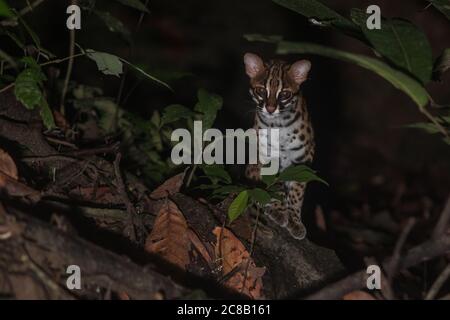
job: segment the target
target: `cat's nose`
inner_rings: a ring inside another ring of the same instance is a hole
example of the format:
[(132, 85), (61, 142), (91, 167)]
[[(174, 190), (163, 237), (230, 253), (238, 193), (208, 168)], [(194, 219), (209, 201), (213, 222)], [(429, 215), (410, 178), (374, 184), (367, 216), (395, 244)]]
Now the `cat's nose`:
[(266, 105), (266, 110), (269, 111), (267, 112), (271, 114), (275, 112), (276, 108), (276, 106), (272, 106), (268, 105), (267, 107)]

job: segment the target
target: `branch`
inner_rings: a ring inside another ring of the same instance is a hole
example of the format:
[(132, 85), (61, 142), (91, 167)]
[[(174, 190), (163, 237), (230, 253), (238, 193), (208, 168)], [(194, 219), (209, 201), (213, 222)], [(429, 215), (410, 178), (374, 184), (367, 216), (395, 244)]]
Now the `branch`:
[[(398, 267), (399, 270), (405, 269), (442, 255), (450, 250), (450, 234), (444, 234), (437, 238), (434, 238), (423, 243), (411, 249), (403, 256), (398, 260), (400, 261)], [(367, 275), (366, 270), (361, 270), (350, 275), (345, 278), (334, 283), (324, 288), (313, 294), (306, 297), (309, 300), (316, 300), (339, 299), (346, 293), (367, 287), (366, 286)], [(391, 263), (391, 259), (387, 259), (383, 264), (383, 268), (388, 268)]]

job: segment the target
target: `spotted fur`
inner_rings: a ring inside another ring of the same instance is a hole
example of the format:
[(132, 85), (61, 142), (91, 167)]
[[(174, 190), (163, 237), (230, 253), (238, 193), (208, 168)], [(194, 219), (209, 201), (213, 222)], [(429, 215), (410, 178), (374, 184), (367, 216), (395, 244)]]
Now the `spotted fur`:
[[(311, 64), (306, 60), (301, 60), (291, 64), (276, 60), (265, 63), (255, 54), (247, 53), (244, 57), (246, 72), (250, 79), (250, 93), (256, 105), (256, 112), (254, 128), (258, 130), (264, 128), (278, 128), (280, 132), (280, 172), (290, 166), (312, 162), (315, 148), (314, 135), (305, 101), (300, 90), (301, 84), (306, 80)], [(301, 220), (301, 211), (306, 187), (306, 183), (292, 181), (284, 183), (284, 196), (283, 201), (273, 199), (266, 207), (264, 211), (270, 219), (287, 229), (294, 238), (303, 239), (306, 235), (306, 230)], [(260, 165), (247, 165), (246, 176), (251, 179), (260, 180)]]

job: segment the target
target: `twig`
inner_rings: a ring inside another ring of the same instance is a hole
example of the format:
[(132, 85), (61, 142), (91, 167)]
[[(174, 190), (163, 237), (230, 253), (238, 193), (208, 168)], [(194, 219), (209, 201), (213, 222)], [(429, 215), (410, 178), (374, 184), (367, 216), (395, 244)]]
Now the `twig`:
[(44, 66), (52, 64), (58, 64), (66, 61), (72, 59), (82, 56), (83, 56), (87, 53), (82, 52), (80, 53), (71, 55), (64, 58), (56, 59), (45, 62), (40, 64), (41, 67)]
[[(381, 272), (381, 293), (380, 297), (381, 297), (388, 300), (394, 300), (395, 296), (394, 292), (392, 288), (391, 282), (386, 275), (386, 274), (382, 269)], [(366, 266), (373, 265), (378, 265), (378, 263), (376, 259), (372, 257), (368, 257), (364, 259)]]
[[(121, 105), (122, 96), (125, 84), (125, 80), (127, 76), (128, 72), (128, 66), (124, 71), (122, 76), (121, 79), (118, 92), (116, 99), (116, 103), (117, 105)], [(141, 12), (139, 19), (136, 25), (135, 32), (137, 33), (139, 30), (143, 20), (145, 13), (146, 12)], [(119, 112), (119, 109), (117, 108), (115, 113), (114, 122), (114, 129), (116, 129), (117, 128)], [(129, 56), (133, 56), (133, 49), (132, 45), (130, 45), (129, 52)], [(148, 4), (148, 0), (146, 0), (144, 4), (146, 8)], [(129, 96), (129, 94), (128, 93), (127, 96), (127, 100)]]
[[(444, 234), (439, 237), (427, 241), (411, 249), (403, 256), (399, 260), (398, 270), (405, 269), (415, 265), (421, 262), (429, 260), (442, 255), (450, 250), (450, 235)], [(346, 293), (366, 287), (367, 274), (365, 270), (361, 270), (354, 273), (306, 297), (307, 300), (339, 299)], [(384, 268), (390, 266), (390, 258), (383, 263)]]
[(113, 143), (115, 144), (95, 148), (79, 150), (70, 151), (67, 155), (74, 156), (74, 157), (89, 156), (101, 154), (105, 154), (117, 152), (120, 144), (120, 142)]
[(120, 170), (121, 153), (119, 152), (116, 156), (114, 163), (114, 169), (116, 178), (117, 186), (118, 191), (121, 196), (123, 201), (126, 206), (130, 221), (129, 220), (130, 226), (130, 232), (131, 232), (129, 236), (132, 241), (137, 241), (137, 236), (135, 226), (135, 211), (134, 207), (131, 202), (126, 191), (126, 189)]
[(450, 275), (450, 265), (449, 263), (446, 267), (438, 277), (433, 284), (427, 294), (425, 298), (425, 300), (430, 300), (434, 299), (445, 282), (446, 282)]
[(192, 168), (190, 172), (186, 181), (186, 187), (189, 187), (191, 182), (193, 178), (194, 172), (196, 171), (197, 167), (197, 166), (195, 163), (192, 167)]
[(241, 289), (241, 293), (242, 293), (245, 287), (248, 275), (248, 271), (250, 263), (250, 260), (253, 254), (255, 241), (256, 241), (257, 228), (259, 223), (259, 220), (261, 209), (258, 205), (257, 210), (257, 214), (255, 224), (252, 233), (251, 244), (250, 246), (249, 257), (247, 261), (244, 276), (243, 285)]
[[(72, 60), (75, 58), (86, 55), (84, 54), (86, 53), (78, 53), (64, 58), (58, 59), (53, 60), (45, 62), (40, 64), (41, 67), (44, 66), (52, 64), (58, 64), (64, 62), (68, 60)], [(15, 82), (13, 82), (9, 84), (1, 89), (0, 88), (0, 93), (2, 93), (6, 91), (15, 85)]]
[(444, 233), (447, 229), (449, 227), (450, 213), (450, 195), (448, 198), (445, 206), (436, 225), (432, 235), (434, 238), (438, 237)]
[(416, 218), (410, 218), (407, 222), (405, 227), (404, 227), (400, 236), (399, 237), (395, 246), (393, 254), (387, 270), (388, 278), (389, 283), (392, 284), (392, 281), (398, 269), (399, 262), (401, 254), (401, 251), (405, 243), (408, 236), (416, 222)]
[(13, 82), (1, 89), (0, 88), (0, 93), (2, 93), (6, 91), (15, 85), (15, 83)]

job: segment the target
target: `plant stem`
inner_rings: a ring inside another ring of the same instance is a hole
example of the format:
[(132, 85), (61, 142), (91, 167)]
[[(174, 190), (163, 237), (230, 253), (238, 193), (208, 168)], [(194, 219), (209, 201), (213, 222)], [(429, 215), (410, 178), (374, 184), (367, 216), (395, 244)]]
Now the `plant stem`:
[(195, 171), (197, 169), (197, 165), (195, 164), (194, 164), (190, 172), (186, 182), (186, 187), (189, 187)]
[(45, 62), (45, 63), (40, 64), (41, 67), (44, 66), (52, 64), (58, 64), (66, 61), (72, 59), (82, 56), (86, 55), (85, 54), (83, 51), (82, 53), (80, 53), (65, 57), (66, 58), (57, 59)]
[[(75, 28), (74, 28), (70, 30), (70, 34), (69, 59), (66, 75), (64, 82), (63, 90), (62, 92), (60, 106), (60, 112), (63, 116), (65, 113), (65, 106), (64, 104), (70, 79), (72, 72), (74, 60), (75, 44), (75, 38), (76, 34), (75, 32)], [(73, 0), (71, 1), (72, 5), (73, 5), (77, 4), (77, 0)]]

